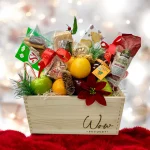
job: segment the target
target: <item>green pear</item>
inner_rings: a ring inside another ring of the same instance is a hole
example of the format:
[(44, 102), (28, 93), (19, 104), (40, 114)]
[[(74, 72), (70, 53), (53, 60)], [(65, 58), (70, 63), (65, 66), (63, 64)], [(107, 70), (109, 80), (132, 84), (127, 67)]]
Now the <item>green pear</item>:
[(102, 82), (100, 81), (105, 82), (106, 82), (106, 85), (103, 89), (103, 91), (110, 92), (111, 93), (110, 96), (112, 93), (112, 89), (106, 78), (101, 79), (103, 80), (99, 80), (96, 82)]

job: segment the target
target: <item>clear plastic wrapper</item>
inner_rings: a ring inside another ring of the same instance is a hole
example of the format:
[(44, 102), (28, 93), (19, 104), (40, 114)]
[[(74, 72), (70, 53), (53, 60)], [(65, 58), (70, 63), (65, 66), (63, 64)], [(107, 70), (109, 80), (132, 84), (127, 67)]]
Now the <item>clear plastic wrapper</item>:
[(38, 45), (44, 45), (46, 48), (50, 46), (51, 44), (50, 39), (46, 38), (40, 31), (38, 27), (37, 25), (35, 29), (30, 29), (32, 28), (28, 27), (26, 35), (26, 38), (29, 38), (29, 42), (34, 40), (31, 39), (36, 38), (38, 38), (42, 40), (42, 43), (41, 44), (39, 43), (33, 43)]
[[(100, 31), (95, 28), (94, 25), (90, 25), (90, 27), (86, 30), (84, 35), (83, 36), (80, 40), (80, 42), (74, 45), (73, 51), (73, 55), (77, 57), (81, 57), (80, 56), (89, 58), (90, 62), (92, 62), (93, 59), (94, 61), (98, 58), (104, 54), (104, 50), (101, 48), (101, 44), (100, 43), (103, 38), (103, 37)], [(92, 60), (91, 59), (92, 56)]]
[(67, 69), (67, 67), (65, 63), (63, 62), (62, 61), (58, 56), (55, 56), (51, 62), (45, 69), (45, 74), (54, 79), (57, 79), (62, 77), (62, 71)]
[(56, 50), (60, 48), (62, 48), (66, 50), (71, 53), (72, 53), (72, 46), (73, 40), (71, 32), (67, 31), (63, 31), (59, 32), (55, 32), (53, 38), (54, 50)]

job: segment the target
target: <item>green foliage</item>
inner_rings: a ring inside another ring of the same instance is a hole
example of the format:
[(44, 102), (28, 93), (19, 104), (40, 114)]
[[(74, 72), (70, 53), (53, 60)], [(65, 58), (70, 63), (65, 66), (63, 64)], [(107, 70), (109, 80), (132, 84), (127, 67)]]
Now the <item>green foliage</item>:
[(100, 57), (104, 54), (104, 49), (102, 48), (94, 48), (94, 47), (93, 45), (90, 49), (90, 53), (92, 54), (93, 60), (95, 60)]
[(15, 95), (17, 98), (21, 98), (22, 96), (29, 95), (36, 95), (30, 85), (31, 81), (31, 77), (30, 77), (26, 75), (26, 70), (24, 73), (24, 78), (23, 75), (19, 74), (19, 76), (21, 80), (21, 81), (12, 80), (13, 87), (15, 91)]
[(70, 52), (71, 55), (72, 53), (72, 42), (68, 42), (66, 45), (65, 49), (69, 52)]
[(73, 34), (77, 34), (76, 33), (78, 29), (77, 21), (76, 17), (74, 17), (74, 21), (73, 26), (71, 33)]

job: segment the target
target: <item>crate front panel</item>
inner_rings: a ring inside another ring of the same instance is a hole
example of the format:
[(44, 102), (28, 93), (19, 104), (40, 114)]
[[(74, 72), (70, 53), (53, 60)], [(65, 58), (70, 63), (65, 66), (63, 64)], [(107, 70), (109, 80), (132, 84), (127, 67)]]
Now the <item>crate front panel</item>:
[(99, 104), (96, 102), (90, 106), (86, 106), (85, 101), (86, 100), (81, 100), (74, 96), (51, 96), (47, 97), (39, 96), (27, 96), (29, 97), (24, 97), (24, 98), (26, 109), (29, 125), (31, 133), (42, 133), (49, 134), (47, 133), (64, 134), (118, 134), (123, 107), (125, 98), (123, 97), (108, 97), (106, 98), (107, 104), (107, 106), (103, 106)]

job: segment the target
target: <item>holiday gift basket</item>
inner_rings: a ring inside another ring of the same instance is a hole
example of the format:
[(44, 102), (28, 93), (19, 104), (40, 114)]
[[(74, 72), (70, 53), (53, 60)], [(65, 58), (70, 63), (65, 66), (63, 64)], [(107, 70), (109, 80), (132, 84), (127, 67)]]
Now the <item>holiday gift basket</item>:
[(133, 58), (138, 51), (141, 45), (141, 38), (131, 34), (119, 34), (111, 44), (106, 43), (101, 32), (92, 25), (87, 29), (79, 41), (75, 41), (73, 36), (76, 34), (78, 28), (76, 16), (74, 18), (73, 27), (68, 26), (66, 31), (51, 31), (45, 34), (41, 33), (38, 27), (34, 29), (29, 27), (23, 40), (15, 56), (18, 59), (24, 63), (23, 72), (18, 74), (20, 79), (19, 81), (13, 80), (16, 97), (23, 97), (25, 105), (29, 126), (31, 133), (43, 134), (82, 134), (113, 135), (117, 135), (119, 130), (125, 98), (125, 97), (119, 88), (119, 84), (128, 74), (127, 70)]

